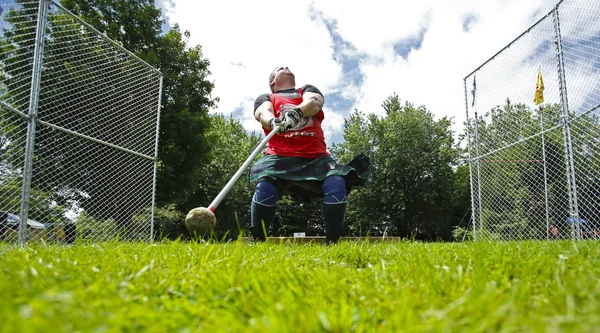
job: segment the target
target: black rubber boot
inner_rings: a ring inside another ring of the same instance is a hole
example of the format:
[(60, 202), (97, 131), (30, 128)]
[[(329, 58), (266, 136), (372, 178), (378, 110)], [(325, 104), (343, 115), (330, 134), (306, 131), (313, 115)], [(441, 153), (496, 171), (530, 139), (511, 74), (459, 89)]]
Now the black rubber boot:
[(346, 212), (347, 203), (329, 204), (324, 203), (322, 207), (322, 211), (325, 223), (326, 235), (326, 243), (330, 244), (334, 244), (338, 242), (342, 232), (342, 227)]
[(256, 241), (265, 241), (271, 224), (275, 216), (276, 210), (276, 206), (265, 206), (257, 203), (253, 201), (251, 205), (251, 224), (250, 228), (252, 237)]

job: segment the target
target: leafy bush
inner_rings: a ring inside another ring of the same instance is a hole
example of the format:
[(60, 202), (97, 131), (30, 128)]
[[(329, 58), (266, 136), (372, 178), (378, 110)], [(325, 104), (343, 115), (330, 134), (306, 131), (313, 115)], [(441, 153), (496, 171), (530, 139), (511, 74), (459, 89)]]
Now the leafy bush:
[(117, 239), (117, 228), (114, 219), (97, 219), (84, 211), (78, 215), (76, 222), (76, 227), (78, 238), (86, 240), (97, 241), (107, 241)]
[(189, 238), (190, 235), (184, 223), (185, 215), (181, 212), (177, 210), (174, 204), (168, 204), (168, 205), (155, 209), (154, 216), (154, 240), (167, 239), (174, 240), (178, 238)]
[(459, 226), (454, 226), (453, 229), (452, 233), (452, 237), (454, 241), (469, 241), (473, 240), (473, 235), (472, 230), (467, 229)]

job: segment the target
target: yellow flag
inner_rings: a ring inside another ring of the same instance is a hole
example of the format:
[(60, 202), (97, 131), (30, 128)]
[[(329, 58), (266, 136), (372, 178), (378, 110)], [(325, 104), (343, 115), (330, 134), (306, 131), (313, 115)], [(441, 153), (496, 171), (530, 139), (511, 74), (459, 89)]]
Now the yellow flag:
[(538, 76), (537, 80), (535, 93), (534, 98), (533, 100), (536, 105), (542, 104), (544, 101), (543, 90), (544, 92), (544, 84), (542, 78), (541, 69), (539, 69), (538, 72)]

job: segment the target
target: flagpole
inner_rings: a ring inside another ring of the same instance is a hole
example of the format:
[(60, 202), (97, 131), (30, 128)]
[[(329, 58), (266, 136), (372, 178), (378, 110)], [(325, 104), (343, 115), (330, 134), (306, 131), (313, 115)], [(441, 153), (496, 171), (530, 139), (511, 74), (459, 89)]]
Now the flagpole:
[(547, 170), (547, 164), (545, 148), (545, 137), (544, 120), (543, 109), (541, 104), (539, 108), (541, 122), (541, 126), (542, 136), (541, 134), (542, 142), (543, 163), (544, 179), (544, 187), (545, 201), (546, 223), (546, 233), (548, 238), (550, 237), (548, 233), (550, 229), (549, 222), (549, 210), (548, 193)]
[(541, 71), (541, 66), (539, 66), (538, 71), (538, 80), (536, 86), (536, 93), (534, 97), (534, 102), (539, 105), (539, 109), (541, 126), (542, 152), (543, 156), (544, 186), (545, 203), (546, 223), (546, 233), (547, 239), (550, 239), (549, 210), (548, 193), (547, 170), (547, 163), (545, 147), (545, 134), (544, 121), (543, 108), (541, 104), (543, 101), (543, 91), (544, 89)]

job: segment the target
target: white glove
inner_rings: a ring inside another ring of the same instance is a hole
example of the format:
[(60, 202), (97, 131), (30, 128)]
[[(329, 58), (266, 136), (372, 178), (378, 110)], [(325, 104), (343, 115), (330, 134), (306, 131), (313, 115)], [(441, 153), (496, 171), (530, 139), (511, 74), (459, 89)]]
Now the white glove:
[(303, 116), (303, 111), (299, 108), (293, 108), (295, 109), (289, 111), (285, 113), (283, 120), (285, 124), (285, 129), (286, 131), (292, 128), (293, 128), (299, 123)]
[(275, 130), (278, 127), (280, 127), (280, 133), (282, 133), (285, 131), (285, 127), (281, 119), (276, 118), (274, 117), (269, 121), (269, 125), (271, 129), (271, 130)]

